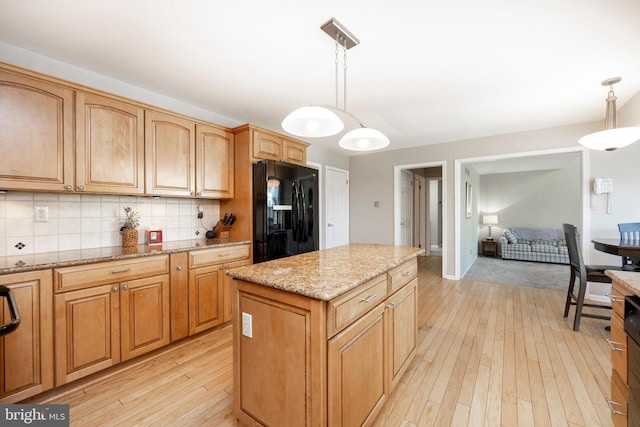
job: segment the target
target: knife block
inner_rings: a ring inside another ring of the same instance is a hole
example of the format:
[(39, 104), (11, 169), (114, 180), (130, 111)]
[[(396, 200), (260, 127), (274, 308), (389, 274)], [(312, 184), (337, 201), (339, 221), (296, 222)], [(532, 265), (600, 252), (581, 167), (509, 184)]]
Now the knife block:
[(214, 238), (227, 239), (229, 239), (229, 231), (231, 228), (231, 226), (224, 226), (222, 222), (223, 221), (218, 221), (218, 222), (214, 228)]

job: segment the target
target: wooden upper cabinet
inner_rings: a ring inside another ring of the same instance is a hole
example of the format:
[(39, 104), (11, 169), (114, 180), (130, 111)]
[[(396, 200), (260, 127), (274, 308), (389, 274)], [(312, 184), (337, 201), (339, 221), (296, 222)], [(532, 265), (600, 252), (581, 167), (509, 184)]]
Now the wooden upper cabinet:
[(0, 189), (32, 190), (41, 191), (61, 191), (73, 189), (74, 177), (73, 109), (74, 91), (65, 87), (0, 70), (0, 149), (3, 153), (0, 157)]
[(300, 142), (288, 139), (285, 139), (283, 145), (283, 155), (282, 160), (289, 163), (297, 164), (305, 166), (307, 164), (306, 155), (306, 150), (308, 145)]
[(256, 162), (262, 160), (271, 160), (282, 161), (295, 164), (306, 165), (306, 149), (309, 144), (289, 138), (277, 133), (257, 128), (250, 125), (251, 131), (251, 146), (250, 153), (252, 162)]
[(94, 193), (143, 194), (144, 188), (144, 109), (140, 106), (102, 96), (78, 91), (76, 95), (76, 142), (77, 146), (76, 179), (76, 191), (86, 191)]
[(232, 132), (211, 126), (196, 124), (196, 196), (211, 198), (233, 198), (234, 194), (234, 140)]
[(254, 130), (252, 139), (253, 143), (252, 152), (253, 157), (259, 160), (274, 160), (278, 161), (282, 160), (283, 139), (275, 135), (256, 130)]
[(195, 122), (179, 117), (152, 110), (145, 110), (145, 170), (146, 178), (145, 185), (147, 194), (152, 195), (179, 196), (195, 196)]

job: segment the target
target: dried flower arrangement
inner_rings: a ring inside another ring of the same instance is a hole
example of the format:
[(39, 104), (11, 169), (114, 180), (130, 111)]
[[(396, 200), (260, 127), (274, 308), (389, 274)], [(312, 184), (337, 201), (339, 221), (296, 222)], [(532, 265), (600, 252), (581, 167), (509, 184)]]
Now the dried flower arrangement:
[(139, 226), (140, 222), (140, 215), (129, 207), (124, 208), (125, 213), (125, 217), (122, 221), (121, 226), (121, 231), (124, 229), (134, 229)]

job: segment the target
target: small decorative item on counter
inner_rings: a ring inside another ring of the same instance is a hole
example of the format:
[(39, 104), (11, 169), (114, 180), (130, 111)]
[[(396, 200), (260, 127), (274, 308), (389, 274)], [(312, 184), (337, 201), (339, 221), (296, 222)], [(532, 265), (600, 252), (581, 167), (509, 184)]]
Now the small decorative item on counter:
[(229, 239), (229, 231), (236, 220), (236, 216), (233, 213), (229, 214), (225, 213), (224, 217), (219, 221), (214, 228), (213, 232), (215, 238), (225, 239)]
[(127, 247), (136, 246), (138, 241), (138, 230), (135, 228), (139, 226), (140, 220), (140, 215), (129, 207), (124, 208), (125, 213), (125, 217), (122, 221), (121, 225), (122, 245), (123, 247)]
[(162, 243), (162, 230), (154, 228), (153, 229), (149, 229), (147, 232), (147, 239), (148, 245), (161, 245)]

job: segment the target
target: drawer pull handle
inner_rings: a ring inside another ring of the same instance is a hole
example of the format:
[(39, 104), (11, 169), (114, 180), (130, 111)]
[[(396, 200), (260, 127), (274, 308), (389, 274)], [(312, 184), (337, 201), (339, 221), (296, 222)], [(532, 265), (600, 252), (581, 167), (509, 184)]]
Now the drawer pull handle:
[(609, 407), (612, 414), (615, 415), (619, 415), (626, 416), (627, 414), (620, 411), (614, 408), (614, 405), (624, 408), (626, 406), (620, 403), (616, 402), (615, 402), (607, 398), (605, 399)]
[(611, 294), (607, 294), (606, 296), (608, 296), (610, 298), (611, 302), (622, 302), (623, 300), (619, 298), (618, 297)]
[(232, 254), (228, 253), (223, 253), (225, 254), (219, 254), (218, 257), (228, 257)]
[(124, 268), (122, 269), (112, 270), (112, 274), (115, 274), (127, 272), (131, 270), (130, 268)]
[(396, 303), (397, 302), (393, 301), (391, 302), (385, 306), (387, 307), (385, 308), (393, 309), (391, 308), (395, 307)]
[(127, 290), (128, 289), (128, 285), (126, 284), (125, 283), (122, 287), (123, 290)]
[(619, 342), (611, 341), (610, 339), (606, 339), (607, 342), (609, 346), (612, 351), (618, 351), (623, 352), (627, 350), (623, 347), (618, 347), (615, 345), (623, 345), (623, 344)]
[(413, 272), (413, 270), (409, 271), (407, 271), (402, 274), (402, 276), (408, 276), (412, 274)]
[(360, 302), (368, 303), (369, 302), (377, 297), (377, 294), (373, 294), (368, 296), (367, 297), (360, 300)]
[(117, 292), (119, 290), (118, 286), (114, 286), (112, 289), (113, 292)]

